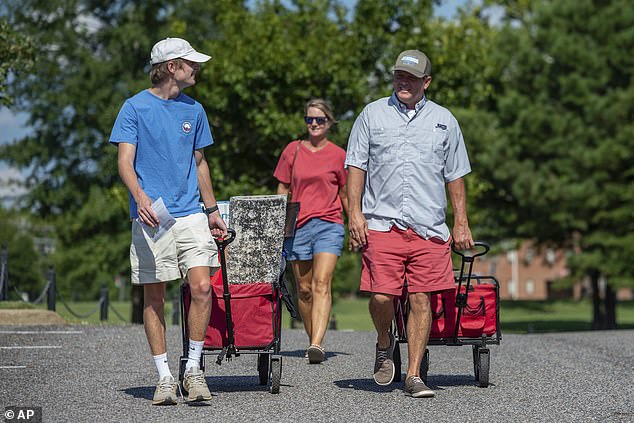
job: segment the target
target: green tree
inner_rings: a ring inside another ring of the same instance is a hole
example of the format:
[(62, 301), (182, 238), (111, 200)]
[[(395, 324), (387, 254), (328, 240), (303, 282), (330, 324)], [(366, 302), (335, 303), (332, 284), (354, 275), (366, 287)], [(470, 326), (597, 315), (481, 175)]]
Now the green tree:
[[(490, 184), (482, 201), (498, 205), (497, 220), (510, 236), (535, 238), (538, 242), (568, 248), (571, 254), (568, 262), (576, 278), (587, 275), (593, 287), (595, 328), (616, 328), (615, 303), (615, 288), (634, 285), (634, 266), (631, 259), (634, 249), (632, 226), (634, 219), (634, 173), (632, 169), (634, 142), (634, 87), (630, 76), (634, 73), (634, 60), (630, 52), (634, 46), (634, 12), (627, 1), (562, 0), (557, 2), (535, 1), (504, 2), (511, 19), (496, 48), (507, 65), (501, 75), (504, 91), (497, 102), (498, 129), (481, 158), (487, 169), (487, 179)], [(608, 282), (605, 292), (600, 292), (600, 281), (604, 277)]]
[[(281, 151), (289, 141), (304, 136), (303, 105), (310, 97), (325, 97), (333, 102), (339, 123), (332, 141), (344, 147), (354, 118), (367, 102), (391, 93), (390, 70), (397, 53), (404, 48), (421, 48), (430, 53), (437, 75), (430, 95), (465, 119), (463, 129), (470, 143), (479, 147), (488, 128), (481, 109), (486, 107), (495, 88), (492, 81), (498, 73), (485, 47), (494, 32), (478, 15), (454, 24), (431, 19), (431, 1), (397, 0), (360, 0), (351, 19), (339, 0), (258, 1), (245, 3), (228, 0), (132, 1), (105, 2), (97, 0), (6, 0), (6, 18), (12, 29), (33, 41), (37, 62), (32, 73), (16, 80), (9, 86), (21, 109), (29, 113), (33, 134), (11, 145), (0, 147), (4, 161), (29, 172), (29, 193), (23, 206), (55, 226), (59, 245), (53, 260), (59, 268), (59, 287), (88, 296), (93, 295), (97, 286), (128, 269), (126, 252), (129, 240), (125, 192), (116, 172), (116, 149), (107, 144), (108, 135), (123, 100), (149, 85), (146, 73), (148, 53), (154, 41), (169, 36), (182, 36), (215, 58), (203, 67), (199, 82), (190, 93), (206, 107), (216, 144), (207, 153), (218, 198), (274, 192), (275, 184), (272, 173)], [(345, 256), (341, 261), (336, 279), (349, 290), (352, 282), (342, 273), (359, 274), (359, 256)]]
[(206, 107), (217, 143), (210, 151), (212, 167), (216, 173), (214, 180), (222, 181), (215, 185), (222, 196), (271, 192), (276, 185), (272, 174), (283, 148), (291, 141), (305, 136), (305, 127), (302, 118), (306, 101), (313, 97), (328, 98), (333, 104), (337, 117), (349, 116), (339, 121), (339, 131), (332, 136), (335, 143), (345, 146), (346, 136), (352, 123), (349, 115), (354, 111), (364, 95), (365, 69), (355, 66), (355, 59), (360, 55), (355, 50), (354, 40), (345, 33), (349, 23), (343, 18), (344, 10), (334, 1), (294, 1), (287, 7), (276, 1), (258, 2), (253, 10), (234, 6), (217, 13), (217, 36), (213, 36), (205, 47), (215, 57), (203, 68), (203, 76), (195, 88), (195, 95)]
[(33, 63), (33, 47), (29, 39), (16, 31), (6, 19), (2, 15), (2, 9), (0, 9), (0, 106), (9, 106), (13, 101), (7, 92), (7, 87), (9, 76), (12, 73), (14, 78), (20, 76), (30, 69)]
[(9, 287), (8, 292), (9, 298), (17, 298), (16, 291), (27, 293), (31, 301), (38, 297), (45, 286), (44, 278), (45, 264), (36, 248), (33, 237), (33, 232), (34, 225), (25, 217), (16, 212), (0, 209), (0, 248), (7, 248), (8, 258)]
[[(253, 10), (236, 1), (203, 2), (199, 1), (166, 2), (62, 0), (48, 1), (7, 1), (8, 21), (16, 31), (28, 35), (36, 47), (37, 65), (30, 76), (14, 81), (11, 88), (30, 117), (33, 135), (1, 148), (3, 157), (12, 165), (31, 171), (27, 182), (29, 193), (23, 206), (56, 225), (59, 244), (55, 261), (58, 266), (60, 285), (89, 296), (108, 272), (115, 274), (127, 265), (127, 255), (121, 254), (119, 263), (100, 255), (96, 243), (109, 239), (114, 244), (109, 249), (122, 252), (126, 250), (129, 234), (125, 210), (115, 200), (117, 187), (121, 187), (116, 168), (116, 149), (108, 145), (107, 138), (123, 100), (149, 85), (146, 74), (148, 53), (154, 41), (169, 36), (183, 36), (215, 57), (204, 69), (201, 81), (192, 94), (207, 107), (217, 145), (208, 154), (219, 199), (233, 195), (271, 192), (274, 188), (272, 172), (283, 145), (302, 134), (302, 106), (312, 95), (332, 98), (338, 111), (352, 110), (362, 90), (363, 73), (346, 52), (351, 43), (342, 28), (344, 10), (335, 2), (298, 1), (287, 7), (273, 1), (258, 3)], [(337, 46), (333, 53), (325, 54), (325, 44)], [(351, 124), (344, 121), (342, 131)]]
[[(58, 284), (62, 291), (72, 288), (79, 297), (88, 297), (95, 293), (94, 287), (127, 267), (127, 246), (129, 241), (123, 234), (128, 233), (127, 213), (118, 200), (113, 202), (114, 192), (120, 186), (116, 166), (116, 149), (108, 145), (107, 138), (118, 110), (124, 99), (148, 84), (144, 74), (149, 48), (166, 28), (166, 12), (171, 6), (169, 2), (151, 1), (102, 2), (85, 0), (17, 1), (5, 1), (7, 21), (16, 32), (28, 37), (34, 47), (36, 62), (31, 73), (15, 79), (9, 88), (16, 99), (19, 110), (28, 112), (33, 133), (18, 142), (0, 147), (0, 154), (6, 162), (29, 173), (26, 183), (29, 192), (22, 206), (56, 227), (58, 242), (54, 261), (58, 266)], [(102, 255), (104, 248), (120, 252), (116, 260), (111, 253)], [(95, 242), (104, 243), (98, 249)]]

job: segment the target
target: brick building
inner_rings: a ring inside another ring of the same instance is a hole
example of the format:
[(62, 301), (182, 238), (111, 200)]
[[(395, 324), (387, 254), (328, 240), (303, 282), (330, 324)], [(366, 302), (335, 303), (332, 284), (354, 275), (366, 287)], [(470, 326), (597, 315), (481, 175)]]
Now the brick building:
[[(563, 298), (573, 298), (578, 299), (589, 292), (587, 281), (577, 282), (573, 287), (561, 289), (555, 286), (558, 280), (569, 275), (569, 271), (566, 265), (566, 252), (562, 250), (539, 248), (535, 247), (530, 241), (523, 241), (517, 249), (510, 249), (506, 252), (494, 255), (490, 253), (485, 256), (477, 258), (474, 265), (474, 274), (483, 275), (493, 275), (500, 284), (500, 299), (523, 300), (541, 300)], [(627, 300), (633, 297), (631, 289), (620, 289), (617, 295), (619, 300)]]

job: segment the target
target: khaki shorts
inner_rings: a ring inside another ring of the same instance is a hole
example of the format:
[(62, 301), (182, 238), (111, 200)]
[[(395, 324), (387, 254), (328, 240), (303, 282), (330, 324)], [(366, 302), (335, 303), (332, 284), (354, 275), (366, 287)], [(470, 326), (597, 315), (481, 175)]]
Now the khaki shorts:
[(170, 281), (186, 277), (188, 270), (195, 267), (205, 267), (216, 268), (220, 267), (217, 248), (208, 226), (208, 217), (203, 213), (197, 213), (188, 216), (176, 218), (176, 223), (160, 238), (155, 243), (150, 239), (138, 222), (134, 220), (132, 224), (132, 241), (130, 249), (131, 273), (132, 284), (144, 284)]

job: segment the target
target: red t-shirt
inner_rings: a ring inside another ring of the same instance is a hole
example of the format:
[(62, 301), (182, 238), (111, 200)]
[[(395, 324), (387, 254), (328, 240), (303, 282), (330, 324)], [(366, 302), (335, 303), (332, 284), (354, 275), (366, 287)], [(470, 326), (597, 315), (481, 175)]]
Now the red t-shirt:
[[(300, 209), (296, 227), (300, 227), (313, 217), (328, 221), (343, 224), (342, 205), (338, 194), (341, 187), (346, 184), (347, 172), (344, 166), (346, 154), (345, 150), (328, 141), (325, 147), (318, 151), (314, 152), (310, 150), (304, 145), (307, 141), (301, 143), (294, 164), (292, 174), (293, 180), (291, 185), (292, 195), (291, 201), (300, 201)], [(282, 153), (275, 170), (274, 175), (279, 181), (286, 184), (290, 184), (291, 166), (299, 140), (289, 143)]]

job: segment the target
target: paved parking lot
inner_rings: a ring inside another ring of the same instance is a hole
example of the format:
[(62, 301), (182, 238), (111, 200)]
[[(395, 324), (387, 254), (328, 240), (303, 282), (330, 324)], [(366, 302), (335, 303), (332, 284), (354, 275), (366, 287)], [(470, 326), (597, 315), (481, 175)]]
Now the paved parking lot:
[[(310, 365), (302, 358), (308, 342), (301, 330), (283, 330), (283, 374), (280, 394), (274, 395), (257, 383), (256, 356), (243, 355), (219, 366), (215, 364), (215, 356), (208, 356), (206, 376), (215, 399), (207, 404), (194, 406), (183, 403), (169, 407), (154, 407), (150, 404), (156, 376), (142, 326), (90, 326), (67, 325), (51, 327), (0, 326), (0, 408), (13, 406), (42, 407), (43, 422), (134, 422), (157, 421), (191, 422), (210, 421), (237, 422), (253, 421), (290, 422), (352, 421), (447, 422), (477, 421), (634, 422), (634, 331), (589, 332), (540, 335), (504, 335), (500, 346), (491, 346), (490, 388), (479, 388), (474, 381), (470, 347), (431, 346), (429, 385), (437, 391), (434, 399), (414, 399), (403, 395), (401, 382), (385, 388), (375, 385), (371, 378), (375, 340), (372, 332), (329, 331), (327, 335), (327, 359), (322, 365)], [(168, 328), (170, 362), (174, 374), (181, 346), (179, 326)]]

